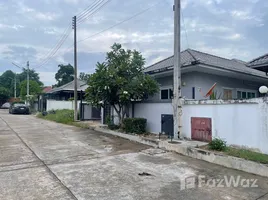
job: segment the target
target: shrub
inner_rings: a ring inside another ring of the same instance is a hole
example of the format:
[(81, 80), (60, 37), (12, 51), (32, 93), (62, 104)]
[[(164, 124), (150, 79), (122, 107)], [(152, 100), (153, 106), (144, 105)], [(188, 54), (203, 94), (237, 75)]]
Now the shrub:
[(127, 118), (123, 120), (123, 130), (129, 133), (135, 133), (139, 134), (147, 132), (146, 131), (147, 119), (141, 118)]
[(112, 130), (116, 130), (120, 128), (119, 125), (112, 124), (108, 124), (108, 128)]
[(219, 151), (225, 151), (227, 148), (226, 141), (225, 141), (222, 139), (218, 138), (214, 138), (209, 144), (208, 147), (209, 145), (209, 149)]

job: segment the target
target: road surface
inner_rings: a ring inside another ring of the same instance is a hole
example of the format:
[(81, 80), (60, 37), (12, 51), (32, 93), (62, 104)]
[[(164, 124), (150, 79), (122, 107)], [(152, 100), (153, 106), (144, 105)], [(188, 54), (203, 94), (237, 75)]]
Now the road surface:
[[(161, 150), (132, 142), (93, 131), (46, 121), (31, 116), (17, 115), (11, 115), (5, 110), (0, 110), (0, 200), (7, 200), (101, 200), (162, 200), (166, 199), (191, 200), (240, 200), (244, 199), (259, 200), (268, 199), (268, 179), (226, 168)], [(228, 182), (232, 176), (238, 184)]]

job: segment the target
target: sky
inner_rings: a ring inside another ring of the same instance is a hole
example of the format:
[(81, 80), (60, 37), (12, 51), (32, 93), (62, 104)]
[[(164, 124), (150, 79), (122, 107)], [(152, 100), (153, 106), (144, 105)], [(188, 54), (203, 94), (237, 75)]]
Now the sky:
[[(29, 59), (30, 67), (38, 72), (45, 85), (52, 85), (56, 82), (54, 77), (59, 64), (73, 64), (73, 33), (70, 27), (73, 16), (78, 15), (97, 0), (0, 0), (0, 73), (10, 69), (17, 72), (22, 71), (10, 63), (15, 62), (23, 68)], [(173, 0), (110, 0), (104, 7), (84, 21), (78, 24), (77, 31), (77, 40), (83, 40), (77, 44), (78, 56), (78, 72), (93, 73), (97, 62), (103, 62), (106, 53), (115, 42), (122, 44), (124, 48), (139, 50), (146, 59), (146, 66), (152, 64), (173, 54), (173, 43), (174, 39), (173, 32), (174, 25), (173, 8)], [(267, 35), (268, 29), (268, 0), (181, 0), (181, 50), (189, 48), (228, 58), (234, 58), (249, 61), (268, 52), (268, 39)], [(63, 35), (66, 29), (69, 35), (59, 50), (53, 56), (47, 57)], [(92, 36), (148, 8), (150, 9), (128, 21), (92, 37)]]

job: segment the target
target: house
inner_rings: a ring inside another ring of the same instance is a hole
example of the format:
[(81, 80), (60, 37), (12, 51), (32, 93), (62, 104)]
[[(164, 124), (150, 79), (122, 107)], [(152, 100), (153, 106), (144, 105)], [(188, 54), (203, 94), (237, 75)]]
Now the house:
[[(254, 98), (259, 96), (258, 88), (262, 85), (268, 85), (268, 77), (265, 72), (253, 68), (253, 62), (250, 68), (246, 62), (245, 62), (234, 59), (228, 59), (190, 49), (181, 52), (181, 65), (182, 81), (182, 96), (187, 99), (192, 99), (196, 100), (205, 99), (205, 95), (215, 82), (216, 86), (214, 90), (218, 99), (245, 99)], [(171, 101), (173, 88), (173, 56), (172, 56), (146, 68), (144, 71), (154, 77), (160, 83), (160, 93), (149, 99), (149, 102), (166, 102)]]
[(248, 66), (251, 68), (256, 69), (267, 73), (265, 74), (268, 75), (268, 54), (266, 54), (261, 56), (257, 58), (256, 58), (251, 61), (247, 63), (247, 67)]
[[(267, 144), (268, 136), (268, 98), (255, 98), (260, 96), (258, 90), (261, 85), (268, 85), (268, 77), (266, 74), (267, 56), (260, 57), (248, 63), (235, 59), (228, 59), (190, 49), (181, 52), (181, 69), (183, 105), (180, 121), (181, 127), (179, 134), (181, 138), (185, 138), (209, 142), (212, 138), (217, 137), (224, 139), (228, 145), (234, 145), (252, 149), (259, 152), (268, 153), (268, 148)], [(149, 74), (155, 78), (160, 85), (160, 91), (152, 97), (140, 102), (133, 102), (132, 106), (129, 113), (131, 117), (147, 119), (147, 131), (153, 133), (164, 133), (169, 135), (173, 135), (174, 122), (173, 117), (174, 111), (172, 103), (173, 89), (173, 55), (146, 68), (145, 73)], [(218, 100), (209, 100), (206, 94), (216, 82), (214, 90)], [(116, 113), (111, 110), (111, 115), (117, 120)]]
[[(73, 99), (74, 95), (74, 81), (72, 81), (68, 83), (59, 87), (56, 87), (51, 90), (50, 91), (46, 93), (47, 97), (47, 99), (62, 100), (66, 100)], [(85, 93), (86, 88), (87, 90), (88, 85), (83, 81), (78, 79), (77, 82), (77, 88), (78, 96), (78, 100), (81, 100), (81, 94), (83, 100)]]
[[(41, 100), (40, 105), (41, 103), (41, 111), (45, 111), (61, 109), (74, 109), (74, 81), (72, 81), (68, 83), (59, 87), (54, 88), (45, 93), (40, 100)], [(77, 80), (77, 90), (78, 98), (77, 108), (79, 111), (81, 120), (100, 119), (101, 117), (101, 112), (99, 108), (96, 108), (88, 104), (85, 100), (85, 92), (88, 86), (85, 82), (81, 80)]]

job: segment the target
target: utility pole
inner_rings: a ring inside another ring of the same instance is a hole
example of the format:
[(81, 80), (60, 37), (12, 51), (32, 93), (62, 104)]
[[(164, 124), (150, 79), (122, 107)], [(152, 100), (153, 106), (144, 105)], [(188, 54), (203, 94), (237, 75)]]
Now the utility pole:
[(29, 104), (29, 61), (27, 61), (27, 99), (26, 97), (27, 101), (27, 104)]
[(74, 16), (73, 19), (73, 23), (72, 23), (74, 31), (74, 121), (77, 121), (77, 43), (76, 28), (77, 30), (76, 21), (76, 16)]
[(17, 97), (16, 93), (17, 95), (16, 91), (17, 87), (16, 89), (16, 72), (15, 72), (14, 85), (14, 96), (15, 100)]
[(180, 44), (181, 46), (180, 37), (181, 36), (180, 29), (180, 11), (181, 7), (180, 0), (174, 0), (174, 69), (173, 78), (174, 78), (173, 105), (174, 133), (174, 139), (182, 138), (181, 137), (181, 132), (182, 126), (181, 122), (182, 122), (181, 118), (182, 112), (182, 108), (181, 87), (181, 69), (180, 48)]

